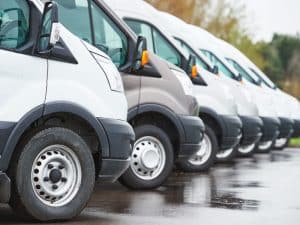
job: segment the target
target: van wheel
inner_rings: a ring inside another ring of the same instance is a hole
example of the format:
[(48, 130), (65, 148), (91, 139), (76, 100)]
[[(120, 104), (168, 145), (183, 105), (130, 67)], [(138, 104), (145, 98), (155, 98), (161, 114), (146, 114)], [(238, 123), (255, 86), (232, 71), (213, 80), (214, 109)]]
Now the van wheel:
[(260, 142), (257, 144), (256, 151), (256, 153), (260, 153), (265, 154), (270, 153), (270, 152), (272, 149), (274, 145), (275, 141), (275, 140), (272, 141), (271, 139), (270, 141)]
[(9, 203), (16, 213), (26, 219), (35, 219), (41, 221), (66, 220), (70, 219), (78, 215), (85, 207), (93, 191), (95, 179), (95, 168), (93, 158), (90, 149), (82, 138), (72, 131), (64, 128), (55, 127), (42, 130), (38, 132), (34, 135), (22, 141), (18, 146), (14, 161), (10, 168), (9, 174), (12, 180), (12, 196)]
[(199, 151), (193, 156), (190, 159), (184, 160), (179, 161), (179, 166), (183, 171), (188, 172), (197, 172), (206, 171), (212, 167), (216, 160), (216, 155), (218, 151), (218, 144), (216, 136), (214, 132), (210, 127), (206, 125), (204, 136)]
[(234, 162), (232, 161), (236, 158), (238, 151), (238, 147), (234, 147), (234, 148), (219, 151), (217, 155), (217, 162), (222, 163), (223, 163)]
[(276, 139), (275, 143), (274, 144), (274, 149), (277, 150), (283, 150), (287, 147), (289, 142), (289, 138), (279, 138), (281, 139)]
[(120, 177), (119, 181), (124, 185), (129, 188), (134, 189), (138, 189), (143, 190), (156, 188), (166, 181), (172, 170), (174, 162), (174, 153), (172, 145), (170, 140), (167, 134), (161, 129), (152, 125), (139, 125), (134, 128), (136, 137), (136, 140), (134, 144), (130, 166), (126, 172)]
[(254, 153), (257, 145), (258, 144), (254, 143), (246, 146), (239, 146), (238, 149), (238, 156), (243, 157), (249, 157), (253, 156)]

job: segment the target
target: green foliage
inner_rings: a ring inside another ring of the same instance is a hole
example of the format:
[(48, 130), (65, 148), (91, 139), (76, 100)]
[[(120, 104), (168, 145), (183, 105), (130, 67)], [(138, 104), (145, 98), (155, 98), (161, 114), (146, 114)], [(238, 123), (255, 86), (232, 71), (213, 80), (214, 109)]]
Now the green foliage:
[(295, 138), (290, 140), (289, 146), (294, 147), (300, 147), (300, 138)]

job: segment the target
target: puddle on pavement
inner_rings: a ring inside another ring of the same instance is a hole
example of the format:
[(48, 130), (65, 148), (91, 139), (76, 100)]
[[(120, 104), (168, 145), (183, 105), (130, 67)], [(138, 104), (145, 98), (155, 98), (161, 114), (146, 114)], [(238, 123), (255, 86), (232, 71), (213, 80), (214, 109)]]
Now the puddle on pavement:
[[(220, 208), (242, 210), (255, 210), (259, 208), (259, 201), (248, 199), (243, 199), (238, 192), (231, 191), (234, 188), (241, 187), (245, 188), (249, 187), (253, 188), (260, 187), (259, 183), (254, 181), (242, 184), (235, 180), (236, 170), (231, 168), (228, 171), (223, 168), (216, 175), (214, 170), (207, 174), (185, 174), (175, 173), (164, 186), (154, 191), (142, 192), (130, 191), (120, 185), (116, 185), (104, 187), (100, 185), (97, 189), (98, 190), (93, 197), (89, 206), (95, 210), (101, 210), (102, 212), (127, 214), (145, 216), (169, 216), (181, 214), (180, 208), (199, 207)], [(227, 181), (231, 180), (233, 183)]]

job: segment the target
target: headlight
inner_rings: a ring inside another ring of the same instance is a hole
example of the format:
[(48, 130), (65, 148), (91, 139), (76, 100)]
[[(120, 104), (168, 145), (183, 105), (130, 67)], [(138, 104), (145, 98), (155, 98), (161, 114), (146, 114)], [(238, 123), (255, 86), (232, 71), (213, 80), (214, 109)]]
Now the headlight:
[(118, 70), (111, 60), (108, 59), (104, 57), (94, 53), (92, 53), (97, 62), (104, 72), (105, 73), (109, 83), (111, 90), (115, 91), (122, 92), (124, 91), (122, 79), (120, 74)]
[(179, 82), (181, 85), (183, 89), (185, 94), (188, 95), (193, 96), (193, 85), (189, 77), (185, 74), (179, 71), (171, 69), (174, 75), (178, 78)]

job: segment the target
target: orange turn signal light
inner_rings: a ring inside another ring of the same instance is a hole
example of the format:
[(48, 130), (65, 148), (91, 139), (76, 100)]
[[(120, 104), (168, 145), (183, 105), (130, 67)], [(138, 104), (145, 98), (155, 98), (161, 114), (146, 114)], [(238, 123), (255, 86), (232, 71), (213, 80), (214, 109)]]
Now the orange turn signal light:
[(149, 52), (145, 50), (144, 52), (143, 50), (141, 61), (142, 66), (144, 66), (149, 63)]
[(198, 69), (196, 65), (195, 65), (191, 67), (193, 68), (192, 69), (191, 74), (192, 78), (196, 78), (198, 75)]

